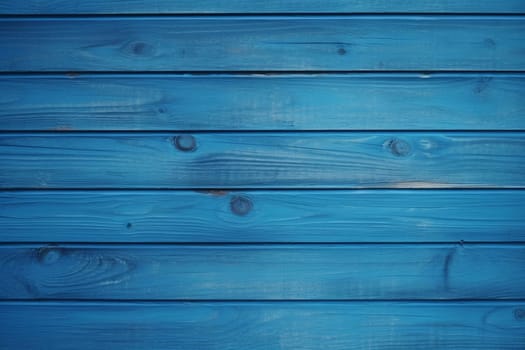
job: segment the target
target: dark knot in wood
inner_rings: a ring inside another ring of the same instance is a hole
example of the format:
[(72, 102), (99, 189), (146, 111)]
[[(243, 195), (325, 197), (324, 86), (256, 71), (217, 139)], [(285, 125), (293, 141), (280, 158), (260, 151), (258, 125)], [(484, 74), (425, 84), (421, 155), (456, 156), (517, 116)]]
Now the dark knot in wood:
[(393, 139), (389, 141), (388, 146), (392, 154), (396, 156), (401, 157), (408, 156), (411, 152), (411, 147), (409, 143), (403, 140), (399, 139)]
[(197, 143), (195, 138), (191, 135), (184, 134), (182, 135), (176, 136), (173, 141), (176, 148), (184, 152), (189, 152), (194, 151), (197, 147)]
[(243, 196), (235, 196), (231, 198), (230, 205), (231, 211), (235, 214), (240, 216), (244, 216), (248, 214), (252, 209), (253, 208), (253, 204), (251, 200), (247, 197)]

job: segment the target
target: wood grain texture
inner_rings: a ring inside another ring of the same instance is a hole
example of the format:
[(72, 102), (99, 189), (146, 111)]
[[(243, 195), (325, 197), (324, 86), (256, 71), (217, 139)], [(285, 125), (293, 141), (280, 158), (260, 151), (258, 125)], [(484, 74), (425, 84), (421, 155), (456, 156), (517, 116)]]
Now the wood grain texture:
[(525, 130), (525, 80), (522, 74), (438, 74), (399, 74), (361, 73), (357, 74), (275, 75), (112, 75), (88, 75), (0, 76), (0, 126), (1, 130), (386, 130), (448, 130)]
[(310, 133), (219, 133), (173, 134), (155, 133), (87, 133), (3, 134), (0, 138), (0, 188), (256, 188), (424, 188), (525, 187), (525, 134), (520, 132), (494, 133), (417, 133), (335, 132)]
[(205, 17), (185, 17), (23, 18), (3, 18), (0, 22), (0, 71), (185, 71), (282, 70), (304, 71), (313, 70), (337, 71), (342, 70), (492, 70), (525, 70), (523, 55), (525, 44), (522, 34), (525, 30), (525, 20), (520, 16), (373, 16), (237, 17), (233, 16)]
[(71, 303), (44, 302), (40, 303), (0, 303), (0, 317), (7, 320), (0, 328), (0, 349), (71, 349), (71, 343), (78, 349), (110, 348), (115, 350), (144, 349), (180, 349), (184, 350), (205, 349), (229, 350), (244, 349), (298, 349), (369, 350), (444, 349), (517, 350), (525, 347), (525, 302), (482, 302), (468, 303), (450, 302), (430, 303), (380, 302), (368, 303), (356, 302), (276, 303), (270, 302), (256, 303)]
[(324, 245), (168, 245), (73, 245), (45, 246), (39, 245), (17, 246), (4, 245), (0, 247), (0, 275), (3, 282), (0, 292), (1, 299), (79, 299), (218, 300), (279, 300), (418, 299), (517, 299), (525, 295), (525, 246), (520, 244), (510, 245), (466, 244), (396, 245)]
[(520, 0), (478, 0), (474, 2), (467, 0), (376, 0), (372, 1), (368, 0), (334, 0), (328, 1), (308, 0), (201, 0), (197, 2), (190, 0), (162, 0), (148, 1), (126, 0), (94, 0), (90, 1), (74, 0), (27, 0), (23, 1), (0, 1), (0, 14), (138, 14), (142, 13), (155, 14), (186, 13), (305, 13), (368, 13), (372, 12), (389, 13), (407, 12), (412, 13), (424, 12), (435, 13), (525, 13), (525, 4)]
[[(488, 242), (525, 241), (525, 191), (498, 191), (398, 190), (316, 191), (247, 191), (243, 192), (211, 191), (198, 192), (186, 191), (135, 191), (0, 191), (0, 241), (7, 242), (232, 242), (450, 242)], [(243, 200), (252, 205), (240, 206)], [(249, 208), (243, 212), (238, 211), (244, 207)]]

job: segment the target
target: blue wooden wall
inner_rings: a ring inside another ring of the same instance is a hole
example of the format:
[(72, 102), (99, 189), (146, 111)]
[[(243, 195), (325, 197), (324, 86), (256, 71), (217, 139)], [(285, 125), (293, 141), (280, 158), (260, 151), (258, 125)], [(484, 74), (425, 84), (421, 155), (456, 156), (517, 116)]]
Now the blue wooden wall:
[(525, 8), (524, 0), (301, 0), (33, 0), (0, 2), (0, 349), (353, 349), (357, 350), (418, 349), (525, 349)]

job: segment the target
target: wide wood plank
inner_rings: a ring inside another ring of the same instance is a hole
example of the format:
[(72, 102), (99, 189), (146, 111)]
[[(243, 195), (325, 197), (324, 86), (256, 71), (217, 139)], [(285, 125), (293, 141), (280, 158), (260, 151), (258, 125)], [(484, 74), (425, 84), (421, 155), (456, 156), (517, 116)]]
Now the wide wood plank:
[(276, 303), (272, 302), (258, 303), (116, 303), (104, 302), (74, 303), (70, 302), (8, 303), (0, 303), (0, 317), (6, 321), (0, 328), (0, 349), (85, 349), (108, 348), (117, 350), (140, 349), (179, 349), (183, 350), (206, 349), (294, 349), (316, 350), (320, 349), (347, 350), (465, 349), (504, 350), (517, 350), (525, 347), (525, 302), (480, 302), (470, 303), (448, 302), (433, 303), (425, 302), (378, 302), (370, 303), (354, 302)]
[(516, 299), (525, 296), (525, 246), (520, 244), (510, 245), (467, 244), (395, 245), (323, 245), (127, 245), (71, 245), (51, 246), (33, 245), (15, 246), (5, 245), (0, 247), (0, 299), (95, 299), (228, 300), (271, 300), (422, 299)]
[(368, 13), (372, 12), (389, 13), (407, 12), (412, 13), (424, 12), (433, 13), (525, 13), (525, 4), (520, 0), (478, 0), (474, 2), (470, 0), (441, 1), (429, 0), (333, 0), (329, 1), (311, 0), (295, 0), (291, 1), (273, 0), (201, 0), (196, 2), (191, 0), (163, 0), (147, 1), (125, 0), (93, 0), (89, 1), (75, 0), (26, 0), (24, 1), (4, 1), (0, 3), (0, 14), (134, 14), (138, 13), (159, 14), (182, 13), (339, 13), (343, 12), (352, 13)]
[(433, 129), (450, 130), (464, 129), (475, 130), (525, 130), (525, 80), (522, 74), (364, 74), (275, 75), (102, 75), (0, 76), (0, 105), (0, 129), (5, 130), (352, 130), (394, 130), (402, 129), (429, 130)]
[(191, 17), (185, 17), (23, 18), (3, 18), (0, 22), (0, 71), (220, 71), (243, 70), (292, 70), (297, 71), (320, 70), (519, 70), (525, 69), (523, 32), (525, 32), (525, 21), (523, 16), (402, 16), (254, 17)]
[(525, 241), (525, 191), (477, 191), (420, 190), (296, 191), (257, 191), (231, 192), (218, 190), (198, 192), (181, 191), (0, 191), (0, 241), (7, 242), (449, 242), (453, 241), (486, 242)]
[(521, 132), (493, 133), (406, 133), (401, 132), (381, 133), (372, 132), (278, 133), (263, 133), (196, 133), (192, 135), (175, 133), (83, 133), (3, 134), (0, 138), (0, 187), (5, 188), (273, 188), (281, 187), (294, 188), (426, 188), (525, 187), (525, 134)]

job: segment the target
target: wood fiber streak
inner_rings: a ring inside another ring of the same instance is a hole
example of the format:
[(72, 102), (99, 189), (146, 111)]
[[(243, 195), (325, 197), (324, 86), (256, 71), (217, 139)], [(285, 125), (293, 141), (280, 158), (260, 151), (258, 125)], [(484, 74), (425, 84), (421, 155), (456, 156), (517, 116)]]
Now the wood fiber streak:
[(305, 245), (165, 246), (104, 246), (4, 246), (0, 247), (0, 274), (3, 284), (0, 288), (0, 298), (5, 299), (97, 299), (226, 300), (269, 300), (426, 299), (519, 299), (525, 294), (525, 245), (490, 245), (444, 244), (439, 245)]
[[(201, 192), (183, 191), (135, 191), (0, 191), (0, 241), (7, 242), (231, 242), (418, 242), (484, 241), (488, 242), (525, 241), (525, 191), (431, 190), (286, 191), (205, 191)], [(231, 205), (240, 197), (252, 202), (252, 208), (240, 216)]]
[[(525, 347), (525, 302), (482, 302), (460, 303), (456, 302), (428, 303), (424, 302), (322, 303), (242, 303), (229, 303), (0, 303), (0, 317), (10, 320), (0, 327), (0, 349), (71, 349), (71, 344), (75, 344), (75, 349), (111, 348), (117, 350), (142, 349), (175, 349), (188, 350), (201, 349), (220, 350), (255, 349), (298, 349), (315, 350), (323, 348), (338, 350), (474, 349), (487, 350), (517, 350)], [(31, 337), (26, 334), (31, 329)]]
[(51, 71), (212, 71), (251, 70), (298, 71), (321, 70), (331, 71), (346, 70), (447, 70), (474, 71), (485, 70), (500, 71), (525, 69), (525, 42), (522, 35), (525, 30), (525, 20), (520, 16), (385, 16), (227, 17), (192, 17), (74, 18), (3, 18), (0, 22), (0, 72)]
[(221, 75), (191, 76), (169, 75), (98, 75), (6, 76), (0, 77), (0, 126), (1, 130), (215, 130), (429, 130), (435, 129), (446, 130), (525, 130), (525, 80), (522, 74), (367, 74), (336, 75)]
[(142, 13), (155, 14), (194, 13), (336, 13), (346, 12), (351, 13), (368, 13), (372, 12), (389, 13), (397, 13), (401, 12), (416, 13), (420, 12), (439, 13), (525, 13), (525, 4), (520, 0), (478, 0), (474, 2), (467, 0), (443, 0), (439, 1), (431, 0), (352, 0), (334, 0), (328, 1), (308, 0), (201, 0), (197, 2), (192, 0), (162, 0), (148, 1), (126, 0), (94, 0), (90, 1), (74, 0), (26, 0), (24, 1), (4, 1), (0, 3), (0, 14), (138, 14)]
[[(241, 133), (153, 134), (142, 133), (66, 134), (5, 134), (0, 137), (0, 187), (5, 188), (252, 188), (349, 188), (424, 188), (525, 187), (525, 139), (523, 133), (475, 133), (471, 132), (445, 133), (405, 133), (401, 132), (381, 133), (367, 132), (327, 133)], [(179, 145), (180, 139), (189, 145)]]

